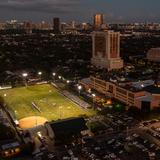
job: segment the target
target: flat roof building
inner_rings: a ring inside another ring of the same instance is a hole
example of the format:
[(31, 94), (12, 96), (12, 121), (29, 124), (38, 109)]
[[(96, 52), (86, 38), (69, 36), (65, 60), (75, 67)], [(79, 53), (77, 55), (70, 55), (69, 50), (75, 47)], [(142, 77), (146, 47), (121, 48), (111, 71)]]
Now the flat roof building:
[(119, 32), (109, 31), (96, 31), (92, 33), (92, 56), (91, 63), (95, 66), (99, 68), (106, 68), (107, 70), (118, 69), (123, 68), (123, 61), (120, 57), (120, 34)]
[(155, 86), (153, 81), (152, 80), (148, 80), (134, 83), (135, 82), (131, 82), (125, 83), (122, 85), (118, 84), (120, 83), (115, 83), (108, 80), (103, 80), (103, 79), (91, 76), (90, 79), (90, 81), (82, 81), (81, 85), (85, 86), (86, 89), (91, 88), (98, 91), (98, 92), (102, 93), (111, 98), (114, 98), (118, 100), (123, 103), (124, 103), (128, 106), (135, 106), (143, 110), (150, 110), (160, 106), (160, 88)]
[(60, 120), (54, 122), (50, 122), (49, 124), (53, 131), (55, 135), (56, 140), (57, 139), (61, 139), (68, 137), (68, 138), (74, 135), (80, 134), (83, 131), (88, 130), (87, 125), (86, 127), (86, 122), (83, 117), (79, 117), (77, 118), (71, 118)]
[(147, 58), (149, 61), (160, 62), (160, 48), (153, 48), (149, 50), (147, 54)]

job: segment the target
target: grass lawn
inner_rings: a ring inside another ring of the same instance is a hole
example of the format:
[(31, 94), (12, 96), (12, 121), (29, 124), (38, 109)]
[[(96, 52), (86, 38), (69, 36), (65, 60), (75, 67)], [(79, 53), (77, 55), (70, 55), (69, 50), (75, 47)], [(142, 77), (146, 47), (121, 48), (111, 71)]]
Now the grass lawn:
[[(91, 109), (83, 109), (72, 102), (65, 97), (60, 94), (54, 87), (48, 84), (44, 84), (42, 85), (36, 85), (25, 87), (15, 88), (7, 90), (1, 90), (0, 92), (0, 96), (3, 96), (9, 108), (15, 115), (18, 120), (29, 116), (40, 116), (44, 117), (50, 121), (50, 120), (54, 120), (67, 118), (72, 117), (76, 117), (80, 115), (84, 115), (91, 116), (95, 114), (95, 112)], [(34, 108), (32, 103), (33, 101), (41, 112)]]

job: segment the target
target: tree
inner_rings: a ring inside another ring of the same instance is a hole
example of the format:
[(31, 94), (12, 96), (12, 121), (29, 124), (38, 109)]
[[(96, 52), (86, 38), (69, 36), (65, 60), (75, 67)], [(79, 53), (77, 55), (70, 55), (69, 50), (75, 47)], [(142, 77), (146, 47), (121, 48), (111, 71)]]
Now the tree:
[(128, 110), (128, 113), (132, 116), (137, 117), (141, 117), (141, 110), (135, 106), (131, 106)]
[(3, 106), (4, 106), (4, 102), (5, 104), (4, 99), (1, 95), (0, 98), (0, 105)]
[(0, 124), (0, 140), (4, 140), (13, 139), (15, 137), (15, 133), (14, 129), (1, 123)]

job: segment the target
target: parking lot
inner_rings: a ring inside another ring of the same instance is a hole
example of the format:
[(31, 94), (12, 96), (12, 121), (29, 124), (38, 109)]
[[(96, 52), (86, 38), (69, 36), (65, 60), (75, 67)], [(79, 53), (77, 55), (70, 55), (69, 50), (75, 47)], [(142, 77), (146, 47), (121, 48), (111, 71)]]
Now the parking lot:
[(89, 118), (88, 124), (89, 124), (88, 126), (96, 135), (104, 133), (104, 134), (107, 133), (107, 134), (112, 133), (118, 133), (123, 131), (127, 132), (127, 130), (129, 130), (138, 126), (138, 121), (133, 118), (134, 117), (129, 116), (125, 113), (120, 114), (116, 113), (118, 114), (112, 114), (100, 115)]
[[(146, 139), (145, 139), (140, 135), (134, 133), (127, 137), (126, 136), (125, 134), (121, 134), (111, 137), (106, 137), (102, 139), (93, 138), (89, 137), (84, 137), (81, 145), (71, 146), (70, 144), (69, 148), (77, 157), (77, 158), (81, 157), (81, 159), (96, 160), (129, 160), (127, 159), (134, 160), (147, 160), (151, 159), (158, 160), (160, 159), (160, 148), (155, 144)], [(135, 150), (136, 152), (138, 154), (135, 154)]]

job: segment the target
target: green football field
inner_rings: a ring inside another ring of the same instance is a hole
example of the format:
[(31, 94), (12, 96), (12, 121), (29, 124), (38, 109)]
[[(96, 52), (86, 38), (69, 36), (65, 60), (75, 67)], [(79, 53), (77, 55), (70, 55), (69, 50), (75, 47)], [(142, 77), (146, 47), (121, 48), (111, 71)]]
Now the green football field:
[(25, 87), (15, 88), (7, 90), (1, 90), (0, 92), (0, 96), (3, 96), (7, 105), (9, 108), (15, 115), (18, 120), (26, 117), (33, 116), (40, 116), (44, 117), (48, 120), (54, 120), (67, 118), (72, 117), (76, 117), (81, 115), (85, 115), (90, 116), (94, 115), (96, 113), (91, 109), (83, 109), (75, 104), (71, 101), (65, 97), (60, 94), (54, 87), (48, 84), (44, 84), (42, 85), (36, 85)]

